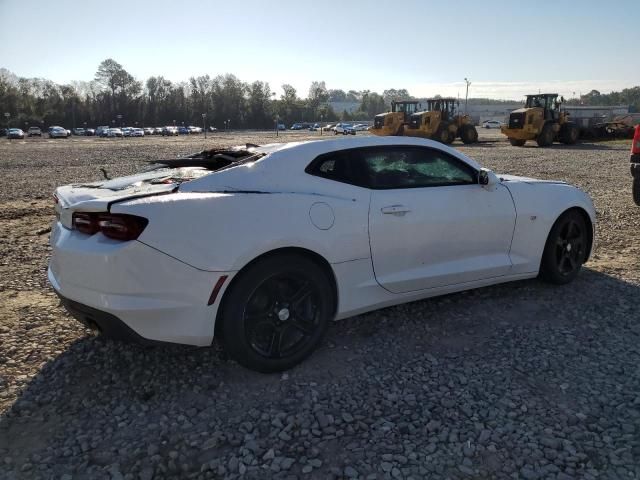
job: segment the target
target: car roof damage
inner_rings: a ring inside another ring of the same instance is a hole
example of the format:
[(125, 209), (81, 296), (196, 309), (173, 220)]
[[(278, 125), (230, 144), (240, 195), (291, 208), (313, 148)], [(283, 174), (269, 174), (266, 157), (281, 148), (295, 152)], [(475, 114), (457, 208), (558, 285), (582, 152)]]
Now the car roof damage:
[(171, 159), (159, 160), (152, 160), (149, 163), (156, 168), (200, 167), (209, 170), (216, 171), (243, 163), (252, 162), (264, 157), (266, 153), (256, 150), (260, 146), (253, 144), (246, 144), (246, 147), (237, 147), (205, 150), (188, 156)]

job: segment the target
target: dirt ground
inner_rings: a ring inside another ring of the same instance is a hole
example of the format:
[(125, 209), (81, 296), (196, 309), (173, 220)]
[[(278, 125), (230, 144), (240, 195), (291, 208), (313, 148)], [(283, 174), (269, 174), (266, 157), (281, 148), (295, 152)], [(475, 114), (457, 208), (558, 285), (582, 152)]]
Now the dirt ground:
[[(476, 475), (480, 478), (507, 478), (514, 472), (525, 478), (543, 478), (547, 464), (557, 466), (545, 478), (599, 478), (623, 478), (638, 478), (640, 459), (640, 419), (634, 414), (623, 421), (614, 416), (620, 397), (607, 397), (609, 387), (596, 379), (618, 374), (632, 400), (624, 409), (639, 410), (640, 310), (640, 209), (632, 202), (628, 142), (585, 143), (541, 149), (533, 145), (520, 148), (510, 146), (498, 133), (482, 131), (479, 144), (466, 146), (456, 142), (454, 146), (495, 172), (569, 181), (591, 194), (597, 211), (596, 249), (580, 279), (569, 287), (554, 290), (536, 281), (520, 282), (388, 309), (347, 320), (332, 328), (321, 351), (285, 377), (328, 395), (336, 384), (349, 391), (349, 372), (371, 373), (382, 391), (390, 391), (389, 377), (366, 369), (390, 348), (388, 368), (413, 362), (407, 351), (438, 358), (463, 358), (470, 351), (479, 366), (493, 358), (487, 348), (498, 336), (511, 359), (502, 368), (516, 375), (530, 375), (532, 370), (517, 370), (520, 353), (534, 356), (557, 341), (539, 329), (554, 330), (556, 316), (565, 329), (576, 328), (575, 338), (581, 339), (587, 324), (593, 326), (596, 342), (606, 342), (602, 335), (617, 339), (593, 351), (610, 358), (582, 360), (592, 366), (589, 372), (570, 362), (576, 373), (568, 382), (587, 396), (587, 390), (606, 404), (598, 415), (619, 426), (621, 444), (603, 444), (606, 451), (600, 460), (567, 454), (560, 465), (543, 451), (540, 461), (518, 464), (516, 457), (526, 455), (525, 439), (495, 445), (496, 450), (478, 448), (469, 456), (462, 446), (442, 446), (428, 459), (416, 448), (415, 472), (398, 458), (379, 460), (351, 455), (334, 456), (327, 444), (320, 444), (316, 458), (305, 452), (305, 463), (289, 451), (297, 463), (287, 469), (292, 476), (316, 472), (320, 478), (373, 474), (398, 478), (431, 474), (429, 461), (453, 478)], [(96, 391), (108, 396), (94, 377), (121, 388), (120, 377), (126, 378), (128, 362), (153, 361), (146, 369), (166, 381), (169, 392), (174, 388), (173, 381), (186, 382), (222, 405), (236, 403), (212, 420), (221, 431), (252, 409), (288, 412), (287, 401), (291, 392), (282, 387), (283, 377), (255, 375), (228, 361), (216, 346), (201, 354), (177, 353), (167, 365), (162, 355), (94, 338), (63, 311), (47, 282), (48, 237), (53, 217), (52, 193), (57, 185), (102, 178), (99, 168), (105, 168), (112, 177), (132, 173), (149, 160), (175, 157), (218, 145), (257, 144), (320, 138), (318, 132), (284, 132), (277, 139), (273, 132), (233, 132), (205, 136), (127, 139), (99, 139), (95, 138), (0, 140), (0, 478), (52, 478), (67, 473), (85, 478), (116, 478), (114, 463), (126, 478), (165, 478), (180, 472), (205, 476), (209, 465), (214, 478), (268, 471), (283, 473), (283, 459), (276, 469), (261, 456), (255, 464), (235, 452), (232, 440), (216, 453), (221, 465), (194, 459), (187, 450), (160, 447), (160, 453), (147, 452), (141, 445), (141, 455), (124, 454), (122, 445), (135, 445), (135, 439), (121, 437), (112, 429), (137, 427), (100, 424), (101, 439), (68, 447), (66, 437), (95, 431), (92, 415), (109, 417), (117, 397), (98, 414), (82, 407)], [(96, 461), (92, 455), (112, 439), (121, 453), (105, 448), (116, 460)], [(541, 403), (555, 402), (557, 393), (545, 394), (542, 387), (547, 381), (534, 366)], [(501, 468), (475, 460), (489, 451), (498, 456)], [(591, 355), (572, 341), (555, 347), (576, 351), (576, 355)], [(277, 433), (282, 457), (292, 441)], [(620, 450), (629, 431), (633, 439), (626, 453)], [(93, 370), (95, 357), (110, 374)], [(169, 415), (174, 407), (164, 403), (155, 407)], [(481, 314), (474, 320), (468, 319), (468, 310), (478, 308)], [(356, 428), (350, 441), (367, 443), (359, 434)], [(144, 462), (156, 455), (166, 458), (148, 466)], [(331, 447), (343, 452), (348, 443), (346, 439)], [(530, 420), (537, 423), (544, 413), (541, 409)], [(410, 343), (401, 350), (394, 350), (403, 339)], [(270, 392), (263, 399), (254, 398), (255, 392)], [(561, 362), (553, 367), (560, 376), (564, 367)], [(636, 423), (632, 430), (624, 430), (624, 422)], [(610, 362), (618, 357), (621, 373)], [(539, 332), (539, 338), (527, 337), (527, 332)], [(626, 362), (635, 362), (636, 370), (630, 370)], [(215, 371), (202, 369), (203, 361)], [(539, 344), (537, 353), (528, 348)], [(261, 436), (253, 433), (259, 445)], [(359, 410), (365, 418), (370, 412)]]

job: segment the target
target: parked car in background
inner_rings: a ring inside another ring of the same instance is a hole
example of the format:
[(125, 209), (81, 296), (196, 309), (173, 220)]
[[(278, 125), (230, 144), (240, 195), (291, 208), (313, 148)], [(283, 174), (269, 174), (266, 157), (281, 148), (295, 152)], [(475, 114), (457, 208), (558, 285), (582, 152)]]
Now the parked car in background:
[(153, 129), (153, 135), (162, 135), (163, 131), (163, 128), (161, 127), (156, 127), (154, 128)]
[(499, 129), (503, 124), (504, 123), (496, 120), (487, 120), (483, 122), (482, 123), (482, 128), (489, 129)]
[(85, 128), (85, 135), (88, 136), (94, 136), (96, 132), (95, 129), (91, 128), (87, 128), (86, 130)]
[(162, 128), (162, 135), (165, 136), (174, 136), (178, 135), (178, 128), (174, 126), (167, 126)]
[(294, 123), (291, 127), (290, 129), (293, 130), (302, 130), (304, 127), (305, 126), (301, 123)]
[(280, 131), (282, 131), (286, 130), (286, 127), (284, 123), (278, 123), (277, 125), (277, 129)]
[(189, 128), (184, 126), (180, 126), (179, 128), (178, 126), (178, 134), (183, 135), (188, 135), (190, 132)]
[(98, 126), (95, 131), (95, 135), (101, 137), (106, 137), (107, 135), (107, 133), (110, 127), (108, 126)]
[(132, 127), (123, 127), (119, 130), (121, 130), (124, 137), (128, 137), (132, 135), (131, 134), (133, 129)]
[(130, 136), (133, 137), (144, 137), (145, 135), (144, 129), (140, 128), (132, 128), (130, 132)]
[(339, 123), (332, 129), (337, 136), (337, 134), (350, 135), (356, 135), (356, 131), (354, 129), (352, 124), (346, 123)]
[(188, 128), (190, 134), (198, 134), (202, 133), (202, 127), (192, 126), (191, 126), (186, 127)]
[(62, 127), (56, 126), (53, 127), (50, 127), (49, 132), (49, 137), (52, 138), (68, 138), (70, 135), (70, 131)]
[(24, 139), (25, 137), (25, 133), (22, 129), (16, 128), (11, 128), (8, 130), (7, 137), (10, 139)]
[[(51, 251), (48, 279), (70, 314), (105, 333), (149, 340), (205, 346), (217, 335), (228, 355), (246, 367), (264, 372), (284, 371), (306, 359), (321, 342), (332, 321), (384, 307), (484, 286), (538, 277), (552, 284), (567, 284), (575, 280), (592, 251), (596, 213), (588, 194), (566, 183), (495, 174), (461, 152), (435, 141), (408, 137), (363, 136), (358, 138), (210, 150), (189, 157), (159, 161), (156, 169), (128, 177), (56, 188), (56, 218), (50, 235)], [(216, 156), (226, 162), (206, 162)]]
[(145, 135), (153, 135), (154, 133), (154, 128), (149, 127), (145, 127), (143, 130)]
[(210, 132), (216, 132), (217, 130), (217, 128), (213, 126), (210, 126), (209, 129)]
[(328, 124), (323, 127), (322, 126), (323, 131), (333, 131), (333, 129), (335, 126), (335, 124)]
[(366, 124), (357, 124), (353, 126), (353, 128), (356, 132), (359, 131), (365, 131), (368, 129), (368, 125)]
[(33, 126), (31, 128), (30, 126), (27, 133), (29, 137), (36, 136), (42, 137), (42, 132), (40, 128), (41, 127)]
[(312, 125), (307, 129), (310, 131), (315, 131), (319, 130), (320, 126), (318, 123), (316, 123)]
[(113, 138), (116, 137), (122, 137), (124, 136), (123, 131), (119, 128), (109, 128), (107, 131), (107, 137)]
[(85, 129), (83, 128), (75, 128), (72, 130), (72, 134), (76, 136), (85, 136)]

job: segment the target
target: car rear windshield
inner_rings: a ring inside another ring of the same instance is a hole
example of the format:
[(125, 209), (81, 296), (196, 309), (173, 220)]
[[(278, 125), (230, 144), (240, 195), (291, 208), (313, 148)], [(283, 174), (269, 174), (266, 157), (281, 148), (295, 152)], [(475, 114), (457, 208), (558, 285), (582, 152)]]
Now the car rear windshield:
[(211, 149), (202, 151), (188, 156), (179, 158), (162, 160), (155, 160), (150, 162), (151, 166), (150, 170), (157, 168), (201, 167), (213, 171), (217, 171), (243, 164), (255, 162), (267, 154), (255, 151), (256, 145), (248, 144), (246, 148)]

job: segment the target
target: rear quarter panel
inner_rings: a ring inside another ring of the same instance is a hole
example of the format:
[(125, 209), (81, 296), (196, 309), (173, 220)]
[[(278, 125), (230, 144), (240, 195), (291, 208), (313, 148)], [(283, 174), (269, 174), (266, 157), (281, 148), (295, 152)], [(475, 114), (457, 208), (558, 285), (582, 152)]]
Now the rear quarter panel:
[[(341, 197), (302, 193), (178, 193), (144, 198), (112, 205), (111, 212), (128, 213), (148, 218), (149, 224), (138, 240), (199, 269), (211, 271), (236, 271), (261, 254), (280, 248), (289, 247), (305, 248), (321, 255), (332, 264), (370, 257), (367, 226), (369, 194), (363, 191), (359, 195)], [(320, 210), (325, 213), (330, 209), (333, 213), (333, 221), (318, 228), (311, 220), (310, 211), (313, 204), (320, 204)]]

